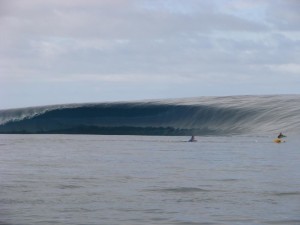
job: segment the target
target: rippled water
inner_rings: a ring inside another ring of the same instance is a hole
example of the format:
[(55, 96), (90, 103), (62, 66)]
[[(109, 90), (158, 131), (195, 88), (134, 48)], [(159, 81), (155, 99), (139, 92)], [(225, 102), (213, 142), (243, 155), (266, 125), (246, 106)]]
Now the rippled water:
[(127, 225), (148, 224), (278, 224), (300, 224), (300, 141), (295, 137), (288, 137), (287, 142), (282, 144), (274, 144), (270, 136), (197, 137), (198, 143), (186, 143), (187, 137), (116, 136), (52, 135), (0, 135), (0, 225), (31, 225), (66, 224), (103, 225), (123, 224)]

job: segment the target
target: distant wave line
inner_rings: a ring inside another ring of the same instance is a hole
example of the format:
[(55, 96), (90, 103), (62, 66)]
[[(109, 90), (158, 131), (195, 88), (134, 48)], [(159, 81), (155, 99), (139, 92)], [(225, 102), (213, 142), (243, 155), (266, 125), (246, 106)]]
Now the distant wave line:
[(96, 134), (119, 135), (228, 135), (285, 131), (296, 132), (300, 131), (300, 95), (275, 95), (273, 96), (242, 96), (220, 97), (211, 97), (154, 101), (150, 102), (97, 103), (80, 104), (60, 105), (3, 110), (0, 110), (0, 133), (41, 134)]

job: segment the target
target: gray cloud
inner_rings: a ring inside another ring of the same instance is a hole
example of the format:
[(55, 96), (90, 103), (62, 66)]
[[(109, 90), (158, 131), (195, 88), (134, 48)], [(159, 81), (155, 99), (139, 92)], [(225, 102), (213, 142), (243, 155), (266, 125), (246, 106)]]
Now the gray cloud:
[(273, 2), (268, 9), (266, 13), (268, 23), (269, 21), (275, 29), (286, 30), (296, 31), (300, 31), (300, 2), (297, 0), (278, 0)]
[[(215, 95), (299, 92), (298, 88), (291, 89), (299, 83), (300, 35), (298, 31), (300, 19), (298, 14), (299, 2), (290, 0), (282, 1), (233, 0), (227, 1), (222, 0), (208, 1), (189, 0), (185, 1), (173, 0), (100, 0), (68, 0), (64, 1), (52, 0), (37, 1), (5, 0), (0, 4), (0, 59), (1, 97), (14, 99), (15, 103), (6, 102), (0, 107), (17, 106), (24, 97), (27, 90), (29, 96), (25, 103), (29, 105), (33, 102), (44, 104), (42, 96), (51, 104), (51, 97), (44, 91), (56, 86), (52, 104), (67, 99), (58, 96), (72, 96), (69, 101), (85, 101), (127, 98), (146, 98)], [(70, 85), (77, 87), (86, 94), (76, 94)], [(277, 86), (278, 81), (283, 86)]]

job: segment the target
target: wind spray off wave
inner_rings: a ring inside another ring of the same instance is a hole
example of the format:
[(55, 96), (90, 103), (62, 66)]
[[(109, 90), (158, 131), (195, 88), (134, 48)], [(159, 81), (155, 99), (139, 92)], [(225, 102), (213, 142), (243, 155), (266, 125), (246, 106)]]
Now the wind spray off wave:
[(77, 134), (107, 134), (130, 135), (221, 135), (244, 134), (275, 132), (283, 130), (289, 132), (300, 132), (300, 95), (274, 95), (272, 96), (242, 96), (220, 97), (209, 97), (151, 101), (108, 103), (72, 104), (4, 110), (0, 110), (0, 133), (54, 133)]

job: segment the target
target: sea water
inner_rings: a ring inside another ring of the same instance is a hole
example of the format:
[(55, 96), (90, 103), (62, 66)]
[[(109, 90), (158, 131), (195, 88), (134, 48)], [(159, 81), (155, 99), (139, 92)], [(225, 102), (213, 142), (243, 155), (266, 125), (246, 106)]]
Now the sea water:
[(260, 96), (243, 96), (209, 97), (174, 99), (169, 99), (154, 101), (121, 102), (101, 103), (68, 104), (14, 109), (0, 110), (0, 133), (5, 134), (87, 134), (110, 135), (155, 135), (170, 136), (213, 135), (262, 134), (278, 133), (281, 131), (285, 133), (300, 133), (300, 95), (264, 95)]
[(300, 224), (300, 141), (296, 136), (288, 136), (285, 143), (277, 144), (272, 142), (274, 136), (214, 136), (196, 137), (198, 142), (186, 142), (190, 137), (178, 136), (111, 136), (89, 135), (0, 135), (0, 225), (51, 225), (56, 224), (69, 225), (107, 225), (174, 224), (183, 225), (208, 224), (212, 225), (265, 224)]

